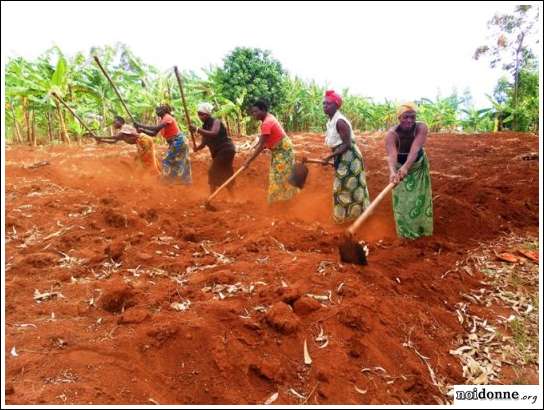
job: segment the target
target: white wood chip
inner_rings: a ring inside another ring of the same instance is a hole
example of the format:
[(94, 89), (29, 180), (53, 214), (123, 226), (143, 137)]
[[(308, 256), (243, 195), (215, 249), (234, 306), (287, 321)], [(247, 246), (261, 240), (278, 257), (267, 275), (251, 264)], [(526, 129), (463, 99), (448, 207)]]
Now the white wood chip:
[(266, 405), (267, 405), (271, 404), (277, 400), (279, 396), (279, 394), (278, 392), (274, 392), (264, 403)]
[(304, 362), (306, 365), (310, 365), (312, 364), (312, 360), (309, 354), (307, 344), (306, 338), (304, 341)]

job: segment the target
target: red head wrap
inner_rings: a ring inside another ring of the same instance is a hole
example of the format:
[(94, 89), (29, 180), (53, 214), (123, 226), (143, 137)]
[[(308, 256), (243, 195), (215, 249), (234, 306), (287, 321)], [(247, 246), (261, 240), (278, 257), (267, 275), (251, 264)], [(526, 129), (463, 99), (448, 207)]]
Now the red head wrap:
[(327, 90), (325, 94), (325, 100), (327, 101), (336, 103), (339, 108), (342, 104), (342, 97), (337, 93), (333, 90)]

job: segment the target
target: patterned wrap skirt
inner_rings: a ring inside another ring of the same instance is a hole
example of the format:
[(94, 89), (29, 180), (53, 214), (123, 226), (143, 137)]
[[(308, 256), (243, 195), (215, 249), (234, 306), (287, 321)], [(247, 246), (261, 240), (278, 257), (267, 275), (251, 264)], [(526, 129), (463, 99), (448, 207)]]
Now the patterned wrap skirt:
[(333, 184), (333, 218), (336, 223), (341, 224), (355, 219), (370, 205), (370, 199), (366, 181), (365, 169), (362, 154), (353, 140), (351, 147), (339, 157), (335, 157), (335, 176)]
[(192, 184), (191, 165), (189, 155), (189, 149), (184, 134), (181, 133), (176, 136), (168, 140), (169, 147), (165, 157), (162, 161), (162, 172), (163, 178), (169, 182), (184, 184)]
[(269, 177), (268, 195), (267, 199), (269, 204), (274, 202), (290, 200), (295, 195), (298, 193), (299, 189), (291, 185), (288, 181), (288, 179), (295, 163), (295, 153), (290, 137), (286, 136), (271, 151), (271, 163)]
[[(429, 163), (425, 152), (418, 161), (414, 162), (406, 177), (395, 188), (392, 195), (393, 203), (393, 209), (396, 225), (396, 229), (398, 236), (410, 239), (414, 239), (424, 236), (431, 236), (433, 233), (433, 210), (431, 181), (429, 167)], [(401, 167), (401, 163), (397, 163), (397, 170)]]

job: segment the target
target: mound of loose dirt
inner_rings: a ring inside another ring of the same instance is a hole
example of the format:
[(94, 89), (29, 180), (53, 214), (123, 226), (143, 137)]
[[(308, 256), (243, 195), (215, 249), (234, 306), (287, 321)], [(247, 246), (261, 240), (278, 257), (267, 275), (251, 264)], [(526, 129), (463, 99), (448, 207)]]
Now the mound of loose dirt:
[[(331, 223), (332, 170), (311, 165), (306, 186), (290, 205), (277, 209), (266, 206), (269, 158), (262, 154), (238, 180), (234, 200), (221, 193), (214, 201), (217, 212), (206, 211), (208, 152), (192, 155), (194, 186), (160, 186), (152, 177), (142, 179), (130, 174), (119, 161), (130, 156), (133, 147), (119, 146), (52, 147), (36, 150), (13, 146), (7, 153), (6, 182), (6, 400), (11, 404), (259, 404), (278, 392), (275, 404), (433, 404), (445, 399), (443, 387), (464, 381), (460, 361), (449, 353), (464, 331), (455, 312), (464, 292), (485, 287), (481, 272), (446, 274), (480, 242), (492, 241), (507, 232), (536, 234), (538, 227), (538, 161), (523, 160), (524, 155), (539, 151), (536, 135), (504, 133), (472, 135), (431, 134), (426, 148), (430, 161), (434, 201), (435, 235), (415, 241), (398, 240), (388, 197), (358, 234), (370, 247), (368, 267), (339, 264), (338, 245), (344, 228)], [(356, 138), (365, 158), (370, 193), (373, 198), (387, 183), (388, 174), (382, 138), (374, 134)], [(319, 135), (306, 134), (292, 137), (299, 155), (322, 156), (326, 150)], [(48, 160), (49, 166), (31, 170), (23, 165)], [(58, 294), (34, 300), (35, 290)], [(312, 363), (304, 364), (304, 341)], [(247, 152), (236, 156), (235, 165), (240, 166)], [(492, 309), (483, 307), (480, 316), (493, 315)]]

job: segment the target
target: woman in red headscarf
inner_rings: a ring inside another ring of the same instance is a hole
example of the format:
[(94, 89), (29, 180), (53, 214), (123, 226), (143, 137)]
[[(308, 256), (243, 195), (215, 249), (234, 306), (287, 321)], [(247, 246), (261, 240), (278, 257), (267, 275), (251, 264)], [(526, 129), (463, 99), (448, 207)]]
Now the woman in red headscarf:
[(362, 155), (355, 142), (352, 127), (349, 121), (339, 110), (342, 104), (342, 97), (334, 91), (328, 90), (325, 95), (323, 102), (324, 113), (329, 117), (325, 139), (325, 144), (331, 148), (331, 154), (324, 158), (322, 162), (327, 163), (330, 159), (334, 159), (335, 175), (333, 186), (333, 219), (338, 223), (343, 223), (357, 218), (370, 204), (370, 199), (366, 182), (365, 170)]

